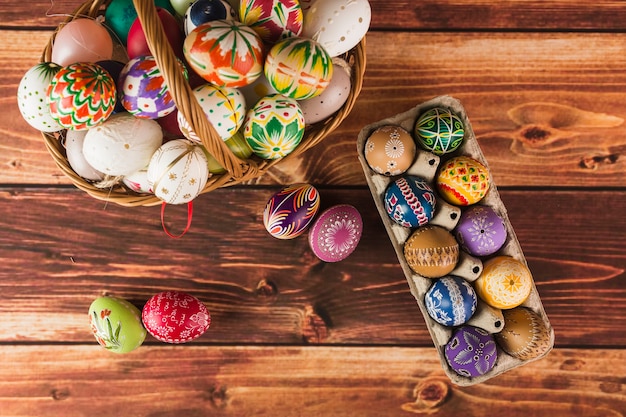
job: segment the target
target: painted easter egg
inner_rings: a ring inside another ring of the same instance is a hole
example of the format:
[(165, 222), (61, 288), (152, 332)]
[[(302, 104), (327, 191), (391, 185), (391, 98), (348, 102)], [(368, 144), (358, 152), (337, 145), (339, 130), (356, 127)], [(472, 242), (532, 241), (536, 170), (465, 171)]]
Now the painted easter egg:
[(89, 320), (91, 329), (98, 343), (106, 349), (115, 353), (127, 353), (132, 351), (139, 347), (144, 342), (146, 335), (146, 331), (142, 325), (141, 316), (139, 309), (129, 302), (119, 298), (106, 296), (98, 298), (93, 301), (89, 308)]
[(451, 204), (462, 206), (466, 206), (474, 204), (483, 199), (489, 190), (491, 182), (490, 174), (486, 166), (475, 159), (468, 156), (458, 156), (447, 161), (440, 166), (436, 179), (436, 186), (442, 198)]
[[(127, 45), (127, 39), (130, 28), (138, 16), (132, 0), (112, 0), (105, 9), (105, 20), (106, 24), (113, 32), (122, 45)], [(174, 14), (175, 10), (170, 3), (170, 0), (154, 0), (155, 6), (166, 9), (171, 13)], [(180, 1), (190, 1), (188, 0), (177, 0)]]
[(47, 100), (48, 88), (53, 77), (62, 67), (52, 62), (44, 62), (31, 67), (24, 75), (20, 81), (17, 92), (17, 101), (20, 112), (25, 121), (32, 127), (43, 132), (54, 132), (64, 129), (50, 113), (50, 108)]
[[(228, 148), (232, 151), (234, 155), (243, 160), (248, 159), (253, 153), (250, 147), (240, 131), (237, 131), (232, 137), (225, 141)], [(226, 172), (219, 161), (210, 154), (206, 153), (208, 164), (209, 172), (213, 174), (221, 174)]]
[(314, 254), (321, 260), (325, 262), (337, 262), (346, 259), (357, 247), (362, 235), (363, 228), (363, 224), (361, 216), (358, 210), (351, 205), (345, 204), (341, 204), (329, 208), (322, 213), (314, 223), (311, 228), (309, 235), (309, 245)]
[(51, 116), (62, 126), (69, 129), (82, 130), (91, 128), (104, 122), (112, 114), (116, 104), (116, 88), (115, 83), (106, 70), (96, 64), (90, 63), (75, 63), (60, 69), (52, 78), (47, 93), (47, 99)]
[(484, 375), (494, 368), (497, 358), (497, 350), (496, 343), (493, 336), (484, 330), (476, 327), (466, 325), (457, 329), (445, 346), (444, 353), (447, 361), (453, 371), (462, 376), (470, 378)]
[(397, 179), (389, 184), (385, 192), (384, 199), (384, 205), (387, 213), (392, 220), (401, 226), (411, 228), (425, 225), (431, 220), (434, 215), (436, 204), (436, 198), (434, 192), (427, 182), (427, 181), (419, 177), (406, 175)]
[(113, 54), (113, 41), (106, 28), (99, 22), (95, 20), (86, 18), (79, 18), (67, 23), (59, 30), (54, 39), (51, 54), (51, 61), (59, 65), (64, 66), (79, 62), (94, 63), (98, 61), (111, 59)]
[(449, 274), (457, 265), (459, 258), (459, 245), (452, 234), (446, 229), (440, 226), (432, 225), (426, 225), (415, 230), (407, 240), (404, 245), (403, 250), (405, 259), (410, 268), (419, 275), (429, 278), (437, 278)]
[[(131, 114), (137, 117), (142, 118), (155, 119), (163, 117), (173, 112), (176, 107), (160, 70), (154, 57), (148, 55), (146, 56), (140, 56), (130, 60), (126, 64), (120, 75), (119, 82), (119, 88), (124, 108)], [(185, 71), (181, 66), (181, 71)]]
[(441, 155), (453, 152), (460, 147), (463, 141), (465, 131), (463, 122), (458, 116), (448, 109), (440, 107), (436, 107), (427, 111), (420, 115), (416, 122), (414, 129), (415, 138), (421, 147), (437, 155)]
[[(244, 97), (238, 89), (230, 87), (220, 87), (210, 84), (204, 84), (194, 89), (193, 93), (208, 119), (220, 137), (225, 141), (232, 137), (239, 129), (242, 125), (246, 114), (246, 105)], [(184, 117), (180, 111), (178, 114), (178, 122), (181, 132), (189, 139), (200, 142), (201, 140)]]
[(142, 194), (153, 194), (152, 187), (147, 177), (147, 172), (148, 168), (147, 166), (141, 169), (123, 177), (122, 180), (123, 184), (131, 190), (137, 193)]
[(305, 124), (303, 115), (297, 101), (279, 94), (274, 94), (262, 99), (248, 111), (244, 124), (243, 135), (255, 154), (263, 159), (275, 159), (283, 157), (294, 151), (300, 143), (304, 135)]
[(86, 160), (83, 153), (83, 149), (84, 139), (88, 131), (88, 130), (77, 131), (73, 130), (66, 130), (65, 142), (66, 156), (71, 168), (81, 177), (93, 181), (100, 181), (104, 178), (104, 174), (91, 166)]
[(139, 119), (127, 113), (118, 113), (113, 115), (103, 124), (88, 130), (83, 143), (83, 154), (87, 162), (96, 169), (108, 175), (115, 176), (128, 175), (146, 166), (153, 154), (162, 143), (163, 136), (162, 131), (157, 122), (149, 119)]
[(263, 73), (256, 79), (256, 80), (249, 84), (245, 86), (239, 87), (240, 92), (243, 94), (248, 107), (249, 108), (253, 107), (258, 101), (265, 97), (273, 94), (277, 94), (277, 92), (271, 85)]
[(263, 43), (261, 39), (253, 29), (235, 20), (217, 20), (202, 24), (191, 31), (184, 41), (183, 52), (190, 67), (199, 75), (207, 81), (220, 86), (239, 87), (249, 84), (258, 78), (262, 74), (264, 64)]
[(476, 310), (477, 306), (477, 297), (472, 285), (462, 278), (452, 275), (448, 275), (435, 281), (425, 295), (425, 300), (426, 309), (430, 317), (440, 324), (446, 326), (458, 326), (464, 324), (472, 317)]
[(395, 176), (404, 173), (412, 164), (415, 158), (416, 152), (416, 146), (411, 134), (400, 126), (387, 125), (378, 128), (370, 134), (365, 143), (364, 155), (367, 163), (372, 170), (379, 174), (390, 176)]
[[(158, 18), (165, 34), (165, 36), (176, 56), (183, 59), (182, 48), (184, 37), (177, 20), (170, 12), (163, 8), (157, 6), (156, 10)], [(127, 53), (129, 60), (140, 56), (153, 55), (149, 47), (140, 19), (136, 17), (129, 30), (127, 40)]]
[(266, 204), (263, 214), (263, 222), (265, 227), (269, 234), (278, 239), (292, 239), (304, 233), (312, 222), (320, 207), (320, 196), (318, 191), (314, 186), (307, 184), (296, 184), (285, 187), (273, 195)]
[(184, 32), (187, 35), (198, 26), (204, 23), (217, 20), (233, 20), (235, 16), (234, 11), (228, 2), (224, 0), (197, 0), (192, 3), (185, 12), (183, 20), (184, 22)]
[(483, 263), (483, 272), (474, 283), (475, 290), (480, 298), (493, 307), (503, 309), (508, 309), (516, 307), (522, 304), (529, 296), (533, 285), (532, 276), (527, 266), (520, 261), (510, 256), (498, 256), (489, 259)]
[(264, 72), (266, 77), (274, 89), (284, 95), (299, 100), (307, 99), (319, 95), (327, 88), (333, 75), (333, 66), (332, 59), (320, 44), (311, 39), (294, 37), (282, 40), (275, 44), (268, 53), (265, 61)]
[(169, 204), (182, 204), (187, 203), (197, 197), (204, 188), (209, 177), (208, 163), (202, 147), (196, 143), (185, 139), (175, 139), (164, 144), (156, 151), (149, 162), (147, 175), (148, 181), (156, 197)]
[(263, 41), (269, 44), (273, 44), (282, 39), (297, 36), (302, 32), (303, 22), (303, 13), (298, 0), (241, 0), (240, 3), (239, 13), (240, 21), (254, 29), (259, 35)]
[(552, 347), (552, 340), (551, 335), (544, 321), (539, 314), (525, 307), (517, 307), (512, 309), (503, 311), (504, 323), (504, 327), (501, 332), (495, 335), (496, 341), (505, 352), (514, 357), (523, 360), (531, 360), (546, 354)]
[(211, 323), (210, 313), (204, 304), (197, 298), (189, 294), (178, 291), (164, 291), (151, 297), (144, 306), (141, 315), (144, 326), (151, 335), (162, 342), (177, 344), (189, 342), (203, 335), (208, 329)]
[(454, 230), (454, 234), (463, 249), (472, 255), (477, 256), (488, 256), (497, 252), (506, 242), (507, 232), (503, 219), (497, 214), (493, 208), (483, 205), (476, 205), (468, 208), (462, 213), (458, 222)]
[(348, 99), (351, 91), (351, 83), (350, 72), (345, 68), (348, 64), (339, 58), (333, 58), (333, 74), (329, 84), (322, 93), (314, 97), (299, 101), (307, 125), (313, 124), (324, 120), (331, 116), (341, 109)]

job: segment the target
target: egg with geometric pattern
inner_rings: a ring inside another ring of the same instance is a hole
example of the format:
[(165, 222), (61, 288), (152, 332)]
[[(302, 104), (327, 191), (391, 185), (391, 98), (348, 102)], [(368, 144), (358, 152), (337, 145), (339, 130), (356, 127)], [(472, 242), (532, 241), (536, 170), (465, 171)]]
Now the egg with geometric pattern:
[(464, 126), (462, 121), (458, 116), (448, 109), (440, 107), (436, 107), (427, 111), (420, 115), (415, 125), (414, 130), (415, 138), (421, 147), (437, 155), (441, 155), (453, 152), (462, 144), (464, 136)]
[(471, 378), (481, 376), (487, 373), (493, 369), (496, 363), (498, 357), (498, 353), (494, 336), (484, 330), (477, 327), (466, 325), (455, 330), (450, 339), (445, 346), (444, 350), (446, 359), (450, 367), (459, 375)]
[(464, 279), (460, 277), (452, 275), (448, 275), (436, 280), (427, 292), (424, 300), (429, 316), (438, 323), (445, 326), (458, 326), (467, 322), (477, 310), (477, 296), (471, 284)]
[(436, 178), (436, 186), (442, 198), (451, 204), (461, 206), (468, 206), (477, 203), (485, 197), (490, 187), (491, 181), (490, 174), (486, 166), (474, 158), (467, 156), (459, 156), (446, 161), (440, 165)]
[(384, 206), (387, 213), (392, 220), (403, 227), (412, 228), (426, 225), (435, 215), (436, 200), (435, 193), (425, 179), (411, 175), (404, 175), (389, 184), (385, 190), (384, 199)]
[(27, 71), (22, 78), (19, 84), (17, 92), (17, 100), (20, 112), (26, 122), (32, 127), (42, 132), (54, 132), (64, 129), (52, 116), (46, 99), (48, 87), (53, 77), (62, 67), (52, 62), (44, 62), (34, 66)]

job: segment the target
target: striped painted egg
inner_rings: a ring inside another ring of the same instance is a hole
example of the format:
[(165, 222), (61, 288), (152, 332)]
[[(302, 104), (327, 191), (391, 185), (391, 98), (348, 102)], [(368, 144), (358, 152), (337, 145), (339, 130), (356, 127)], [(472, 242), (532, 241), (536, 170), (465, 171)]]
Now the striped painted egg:
[(266, 58), (264, 70), (267, 79), (276, 91), (286, 96), (299, 100), (315, 97), (324, 91), (332, 79), (333, 69), (332, 59), (323, 47), (317, 42), (311, 39), (305, 38), (292, 37), (283, 40), (275, 44), (270, 50)]
[(425, 301), (426, 309), (430, 317), (441, 325), (448, 326), (458, 326), (463, 324), (469, 320), (475, 312), (477, 307), (477, 296), (471, 284), (464, 279), (453, 275), (449, 275), (436, 280), (427, 292), (425, 296)]
[(436, 180), (436, 186), (440, 194), (448, 203), (460, 206), (467, 206), (477, 203), (485, 197), (490, 187), (491, 181), (489, 172), (486, 166), (475, 159), (468, 156), (458, 156), (447, 161), (439, 168)]
[(384, 199), (384, 205), (387, 213), (392, 220), (398, 224), (404, 227), (412, 228), (425, 225), (431, 220), (434, 215), (436, 204), (436, 200), (435, 193), (426, 181), (422, 178), (410, 175), (406, 175), (397, 179), (389, 184), (385, 192)]
[(312, 222), (320, 207), (320, 195), (318, 191), (314, 186), (307, 184), (296, 184), (285, 187), (273, 195), (266, 204), (263, 214), (263, 222), (265, 227), (269, 234), (278, 239), (292, 239), (304, 233)]
[(255, 30), (264, 41), (269, 44), (273, 44), (282, 39), (299, 35), (302, 31), (303, 27), (303, 14), (299, 0), (240, 0), (239, 16), (241, 21)]
[(116, 104), (116, 97), (117, 91), (115, 83), (109, 73), (97, 64), (80, 62), (68, 65), (60, 69), (52, 78), (47, 91), (47, 99), (51, 116), (64, 128), (79, 130), (89, 129), (102, 123), (112, 114)]

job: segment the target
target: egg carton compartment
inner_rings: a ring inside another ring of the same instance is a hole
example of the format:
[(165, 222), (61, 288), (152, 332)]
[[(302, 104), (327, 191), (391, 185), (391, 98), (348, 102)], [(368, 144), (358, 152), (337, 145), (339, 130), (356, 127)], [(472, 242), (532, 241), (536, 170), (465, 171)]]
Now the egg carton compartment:
[[(531, 310), (541, 318), (548, 332), (549, 348), (537, 357), (527, 360), (518, 359), (504, 352), (501, 347), (497, 346), (498, 358), (493, 368), (482, 376), (474, 377), (465, 377), (451, 369), (445, 357), (444, 348), (456, 328), (441, 325), (428, 315), (425, 303), (425, 295), (435, 280), (415, 273), (406, 261), (404, 253), (404, 244), (414, 230), (397, 224), (388, 216), (384, 204), (384, 197), (387, 186), (399, 176), (392, 177), (379, 174), (372, 170), (365, 159), (365, 142), (376, 129), (388, 125), (401, 127), (412, 134), (416, 121), (421, 114), (435, 107), (447, 108), (462, 120), (464, 127), (464, 138), (460, 147), (452, 153), (440, 156), (424, 150), (417, 145), (417, 153), (412, 165), (404, 174), (414, 175), (425, 179), (437, 194), (434, 182), (440, 163), (448, 158), (462, 155), (471, 157), (480, 162), (489, 170), (488, 164), (479, 146), (467, 115), (459, 100), (449, 96), (440, 96), (419, 105), (401, 114), (365, 126), (360, 132), (357, 139), (358, 158), (360, 162), (379, 214), (393, 246), (411, 291), (417, 302), (440, 358), (444, 370), (453, 383), (462, 386), (473, 385), (487, 380), (507, 371), (546, 356), (554, 345), (554, 332), (542, 304), (534, 282), (532, 284), (530, 294), (520, 306)], [(507, 234), (506, 242), (494, 255), (504, 255), (512, 257), (528, 266), (525, 258), (493, 179), (492, 178), (489, 190), (479, 204), (489, 206), (502, 218)], [(502, 310), (489, 306), (478, 297), (476, 313), (465, 324), (481, 328), (492, 334), (498, 333), (505, 326)], [(462, 208), (448, 203), (441, 198), (437, 198), (435, 214), (428, 224), (440, 226), (450, 231), (455, 228), (461, 216)], [(480, 277), (483, 271), (483, 260), (460, 250), (459, 259), (453, 271), (448, 274), (458, 276), (471, 283)]]

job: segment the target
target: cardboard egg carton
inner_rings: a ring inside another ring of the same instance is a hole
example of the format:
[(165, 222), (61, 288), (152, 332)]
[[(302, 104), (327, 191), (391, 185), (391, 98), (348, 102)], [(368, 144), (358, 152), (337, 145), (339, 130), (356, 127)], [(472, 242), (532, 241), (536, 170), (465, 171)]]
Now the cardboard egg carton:
[[(371, 169), (365, 160), (364, 151), (365, 142), (374, 130), (385, 125), (400, 126), (412, 134), (416, 120), (421, 114), (434, 107), (448, 108), (464, 122), (465, 136), (461, 147), (451, 154), (439, 156), (419, 148), (414, 163), (405, 174), (418, 176), (428, 181), (435, 191), (434, 180), (441, 161), (453, 156), (464, 155), (469, 156), (479, 161), (489, 169), (487, 162), (479, 146), (464, 108), (458, 100), (448, 96), (441, 96), (423, 103), (408, 111), (366, 126), (360, 131), (357, 141), (357, 151), (366, 179), (382, 221), (387, 231), (411, 290), (423, 315), (434, 344), (439, 354), (443, 369), (451, 380), (457, 385), (466, 386), (482, 382), (509, 370), (544, 357), (551, 349), (535, 359), (525, 361), (509, 356), (498, 346), (498, 358), (494, 368), (483, 376), (471, 378), (459, 375), (449, 367), (444, 352), (444, 347), (451, 337), (455, 328), (441, 325), (431, 318), (426, 309), (424, 297), (434, 280), (414, 273), (405, 260), (403, 248), (405, 242), (414, 230), (398, 225), (388, 215), (384, 206), (384, 196), (387, 186), (397, 178), (378, 174)], [(504, 221), (508, 236), (504, 246), (494, 255), (508, 255), (527, 265), (522, 249), (509, 220), (506, 209), (492, 179), (489, 191), (479, 204), (490, 206)], [(479, 298), (476, 312), (466, 324), (479, 327), (493, 334), (502, 330), (504, 323), (502, 312), (485, 304)], [(447, 203), (442, 198), (438, 198), (435, 214), (429, 224), (434, 224), (452, 231), (460, 219), (462, 208)], [(481, 275), (483, 268), (482, 259), (472, 256), (461, 250), (459, 261), (450, 275), (457, 275), (472, 283)], [(531, 309), (542, 318), (548, 330), (550, 339), (550, 347), (554, 346), (554, 334), (533, 281), (530, 295), (522, 305)]]

